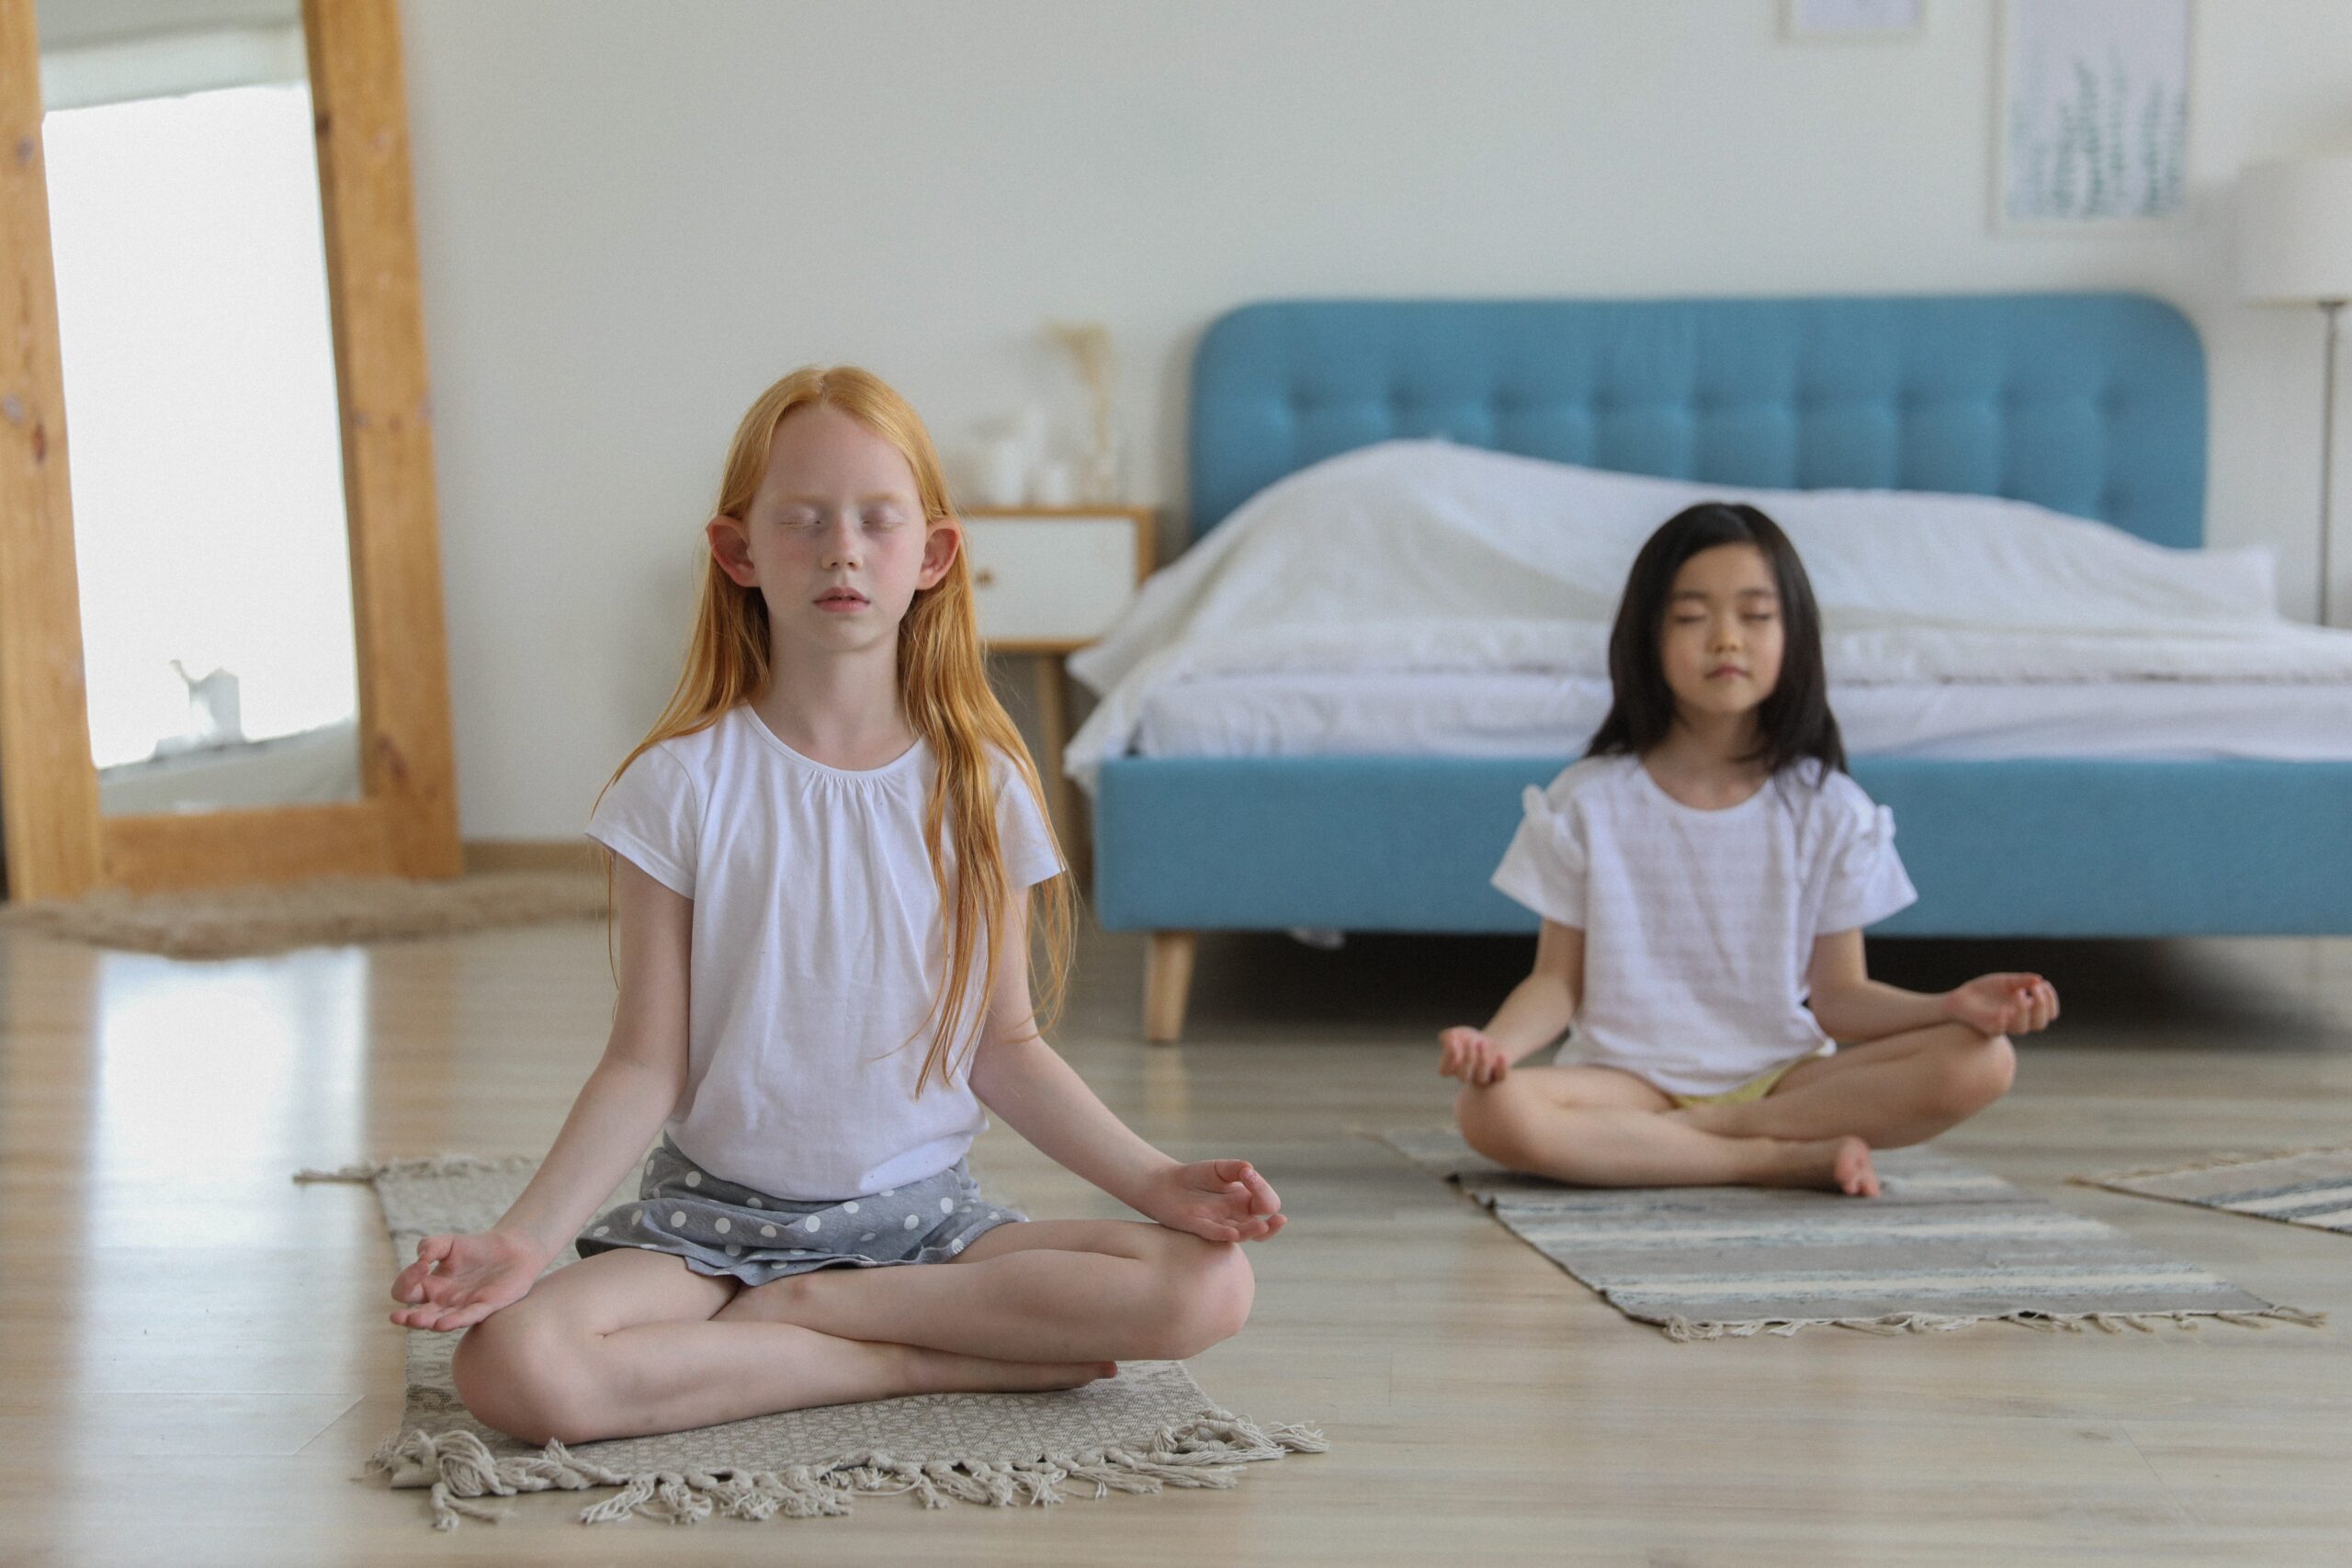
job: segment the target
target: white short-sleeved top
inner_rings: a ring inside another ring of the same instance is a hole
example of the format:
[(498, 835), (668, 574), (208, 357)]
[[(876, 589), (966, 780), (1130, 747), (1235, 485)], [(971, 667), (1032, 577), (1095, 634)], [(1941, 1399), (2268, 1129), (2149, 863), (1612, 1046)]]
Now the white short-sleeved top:
[[(662, 741), (635, 759), (597, 804), (587, 834), (694, 903), (689, 981), (690, 1062), (685, 1093), (667, 1128), (689, 1159), (725, 1179), (784, 1198), (838, 1201), (910, 1183), (955, 1166), (986, 1122), (964, 1070), (914, 1092), (931, 1036), (920, 1034), (947, 967), (940, 897), (923, 843), (923, 818), (937, 770), (924, 743), (872, 771), (834, 769), (794, 751), (748, 705), (738, 705), (704, 730)], [(1029, 887), (1062, 869), (1035, 798), (1009, 760), (998, 759), (997, 815), (1009, 888)], [(977, 952), (966, 1028), (981, 1018), (984, 950)]]
[(1546, 919), (1584, 931), (1583, 981), (1573, 1032), (1560, 1059), (1623, 1068), (1672, 1093), (1705, 1094), (1725, 1091), (1830, 1043), (1804, 1002), (1813, 942), (1819, 935), (1866, 927), (1916, 902), (1917, 895), (1894, 848), (1894, 818), (1849, 776), (1808, 760), (1779, 772), (1747, 800), (1725, 809), (1698, 809), (1673, 799), (1634, 756), (1587, 758), (1566, 770), (1544, 790), (1524, 792), (1525, 816), (1492, 881), (1498, 889)]

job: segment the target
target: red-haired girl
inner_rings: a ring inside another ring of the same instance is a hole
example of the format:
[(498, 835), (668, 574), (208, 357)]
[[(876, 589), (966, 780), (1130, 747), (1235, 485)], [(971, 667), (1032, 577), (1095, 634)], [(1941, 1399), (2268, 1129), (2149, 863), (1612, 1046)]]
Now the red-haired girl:
[[(667, 709), (601, 795), (589, 831), (613, 856), (621, 995), (610, 1042), (537, 1176), (491, 1230), (426, 1238), (392, 1286), (396, 1324), (467, 1334), (454, 1354), (456, 1386), (479, 1419), (518, 1438), (572, 1442), (695, 1427), (796, 1407), (929, 1391), (1063, 1388), (1113, 1373), (1120, 1359), (1188, 1357), (1242, 1326), (1254, 1286), (1238, 1245), (1283, 1226), (1276, 1193), (1244, 1160), (1178, 1163), (1118, 1122), (1043, 1038), (1028, 973), (1034, 916), (1045, 998), (1059, 998), (1069, 953), (1069, 893), (1033, 768), (985, 677), (970, 576), (933, 446), (912, 408), (869, 372), (805, 368), (772, 386), (743, 418), (727, 460), (687, 667)], [(1045, 1153), (1155, 1222), (1023, 1220), (983, 1196), (964, 1163), (987, 1106)], [(595, 1212), (661, 1134), (635, 1201)], [(582, 1260), (539, 1276), (575, 1240)]]

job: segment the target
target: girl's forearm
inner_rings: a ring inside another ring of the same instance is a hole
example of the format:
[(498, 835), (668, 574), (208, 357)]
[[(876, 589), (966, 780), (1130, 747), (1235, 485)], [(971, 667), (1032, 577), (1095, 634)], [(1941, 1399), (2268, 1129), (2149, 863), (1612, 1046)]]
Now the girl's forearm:
[(978, 1098), (1032, 1145), (1064, 1168), (1132, 1207), (1148, 1177), (1178, 1163), (1132, 1131), (1104, 1105), (1075, 1070), (1042, 1038), (1033, 1034), (1023, 1040), (995, 1040), (983, 1048), (973, 1065), (972, 1084)]
[(1945, 996), (1915, 992), (1877, 981), (1868, 980), (1828, 991), (1817, 990), (1809, 999), (1810, 1008), (1824, 1031), (1834, 1039), (1849, 1042), (1871, 1041), (1949, 1021)]
[(1568, 985), (1558, 976), (1538, 972), (1519, 982), (1484, 1030), (1487, 1038), (1502, 1047), (1513, 1063), (1557, 1040), (1572, 1021), (1578, 999)]
[(682, 1089), (677, 1073), (630, 1058), (608, 1055), (590, 1076), (537, 1174), (494, 1228), (525, 1236), (552, 1258), (565, 1247), (640, 1159), (678, 1100)]

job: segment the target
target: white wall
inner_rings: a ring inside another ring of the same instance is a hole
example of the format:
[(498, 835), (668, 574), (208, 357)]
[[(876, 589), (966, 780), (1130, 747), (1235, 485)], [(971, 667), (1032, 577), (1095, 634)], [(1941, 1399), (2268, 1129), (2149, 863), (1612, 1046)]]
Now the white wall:
[(858, 361), (892, 378), (953, 446), (983, 417), (1045, 395), (1080, 412), (1035, 329), (1048, 316), (1106, 320), (1119, 338), (1137, 499), (1181, 504), (1184, 367), (1203, 323), (1234, 303), (1281, 295), (1645, 295), (2125, 287), (2184, 306), (2205, 335), (2213, 388), (2210, 538), (2276, 546), (2290, 614), (2314, 604), (2319, 316), (2241, 306), (2232, 291), (2229, 182), (2245, 161), (2352, 139), (2352, 5), (2340, 0), (2204, 0), (2198, 9), (2190, 118), (2191, 218), (2160, 229), (2058, 238), (1992, 232), (1993, 0), (1928, 0), (1926, 36), (1892, 44), (1786, 43), (1775, 0), (978, 0), (959, 5), (777, 0), (407, 0), (405, 20), (465, 831), (469, 838), (567, 837), (668, 693), (684, 643), (698, 534), (733, 422), (772, 378), (804, 361)]

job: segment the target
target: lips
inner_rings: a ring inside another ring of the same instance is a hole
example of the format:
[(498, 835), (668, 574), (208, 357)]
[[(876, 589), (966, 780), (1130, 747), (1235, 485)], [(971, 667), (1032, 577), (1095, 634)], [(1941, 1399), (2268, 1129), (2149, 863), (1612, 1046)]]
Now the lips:
[(813, 601), (819, 607), (842, 611), (864, 608), (870, 602), (864, 596), (846, 587), (829, 591)]

